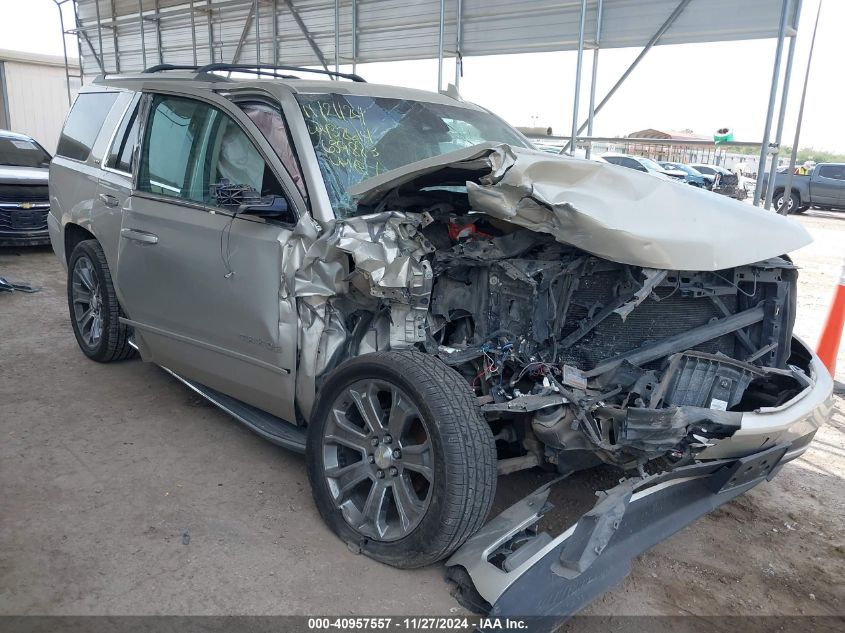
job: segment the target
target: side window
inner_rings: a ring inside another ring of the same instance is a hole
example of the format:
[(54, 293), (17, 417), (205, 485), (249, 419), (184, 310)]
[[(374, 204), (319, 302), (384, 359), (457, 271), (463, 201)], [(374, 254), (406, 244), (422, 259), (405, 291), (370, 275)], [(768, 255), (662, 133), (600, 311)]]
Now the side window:
[(129, 174), (133, 173), (132, 168), (133, 149), (137, 143), (139, 128), (138, 106), (137, 101), (129, 107), (116, 133), (104, 166)]
[(105, 92), (101, 93), (85, 93), (79, 94), (71, 109), (59, 140), (56, 152), (57, 155), (81, 161), (87, 160), (96, 139), (109, 112), (117, 99), (118, 93), (114, 92)]
[(845, 180), (845, 166), (835, 165), (825, 165), (819, 167), (819, 176), (825, 178), (841, 180)]
[(620, 160), (618, 157), (614, 157), (610, 156), (612, 157), (603, 157), (605, 158), (603, 159), (612, 164), (619, 165), (621, 165)]
[(244, 113), (250, 118), (271, 146), (276, 152), (304, 200), (308, 200), (307, 190), (299, 161), (289, 131), (282, 113), (276, 108), (260, 102), (251, 102), (239, 104)]
[(153, 99), (146, 129), (139, 167), (138, 190), (226, 208), (235, 208), (245, 202), (258, 202), (260, 198), (273, 195), (283, 196), (283, 189), (251, 141), (233, 119), (215, 107), (194, 100), (158, 95)]

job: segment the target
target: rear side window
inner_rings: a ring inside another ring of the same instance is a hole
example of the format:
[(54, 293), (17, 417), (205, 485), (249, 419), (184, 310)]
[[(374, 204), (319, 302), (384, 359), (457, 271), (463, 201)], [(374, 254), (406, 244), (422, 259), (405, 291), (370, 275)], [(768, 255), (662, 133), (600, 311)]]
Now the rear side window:
[(70, 112), (61, 135), (56, 152), (57, 155), (81, 161), (87, 160), (94, 143), (111, 108), (117, 99), (118, 93), (83, 93), (78, 96)]
[(281, 186), (252, 142), (234, 120), (217, 108), (198, 101), (165, 96), (156, 96), (152, 104), (145, 133), (139, 168), (138, 190), (210, 205), (235, 208), (241, 203), (272, 195), (284, 195)]

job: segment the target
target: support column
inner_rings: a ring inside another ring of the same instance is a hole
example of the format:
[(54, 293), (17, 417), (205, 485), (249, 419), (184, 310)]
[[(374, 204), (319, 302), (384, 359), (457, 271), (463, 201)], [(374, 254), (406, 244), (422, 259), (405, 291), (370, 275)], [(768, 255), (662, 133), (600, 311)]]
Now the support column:
[(196, 34), (195, 21), (194, 0), (191, 0), (190, 5), (190, 15), (191, 33), (192, 45), (193, 65), (197, 67), (197, 49)]
[[(593, 51), (591, 84), (587, 128), (587, 136), (592, 138), (593, 132), (593, 126), (595, 111), (595, 98), (597, 82), (597, 72), (601, 42), (601, 31), (603, 12), (603, 0), (597, 0), (596, 17), (595, 47)], [(591, 156), (592, 144), (590, 140), (587, 145), (585, 155), (588, 160)]]
[(339, 0), (334, 0), (334, 58), (335, 72), (340, 72), (340, 35), (339, 31), (340, 13), (340, 4)]
[[(800, 16), (801, 4), (801, 0), (797, 0), (796, 13), (796, 20), (794, 25), (795, 33), (791, 36), (787, 56), (787, 61), (784, 73), (783, 85), (777, 127), (775, 137), (775, 147), (771, 157), (771, 165), (769, 171), (768, 182), (774, 182), (774, 177), (777, 170), (777, 166), (785, 119), (786, 110), (794, 56), (796, 45), (798, 22), (798, 16)], [(767, 187), (766, 195), (763, 207), (767, 210), (771, 208), (773, 193), (773, 187)]]
[[(759, 159), (757, 176), (758, 182), (765, 173), (766, 159), (768, 155), (770, 137), (775, 105), (778, 89), (779, 78), (788, 13), (789, 0), (783, 0), (779, 30), (772, 76), (767, 114)], [(759, 203), (761, 198), (760, 187), (755, 187), (753, 203), (756, 207)]]
[[(683, 12), (692, 0), (681, 0), (675, 9), (652, 37), (643, 49), (623, 73), (614, 85), (596, 107), (594, 113), (596, 114), (601, 110), (647, 54)], [(563, 148), (560, 153), (565, 154), (572, 143), (572, 138)], [(584, 130), (587, 125), (586, 120), (577, 130), (576, 135)]]
[(278, 0), (273, 0), (272, 8), (273, 16), (272, 28), (273, 46), (273, 61), (274, 65), (279, 65), (279, 47), (278, 20), (279, 13), (278, 8)]
[(357, 71), (358, 43), (358, 17), (357, 13), (358, 9), (356, 0), (352, 0), (351, 7), (351, 20), (352, 42), (352, 72), (354, 75)]
[(138, 0), (139, 21), (140, 33), (141, 44), (142, 60), (142, 67), (147, 69), (146, 49), (145, 40), (145, 31), (143, 13), (143, 9), (142, 0)]
[(437, 92), (439, 93), (442, 87), (443, 61), (444, 31), (445, 9), (445, 0), (440, 0), (439, 25), (438, 56), (438, 67)]
[(578, 132), (578, 116), (583, 56), (585, 32), (586, 10), (586, 4), (587, 0), (581, 0), (581, 8), (576, 68), (576, 72), (573, 105), (573, 110), (570, 145), (570, 155), (574, 155), (577, 144), (576, 139)]
[(460, 88), (460, 81), (462, 74), (462, 54), (461, 50), (462, 40), (462, 0), (456, 0), (456, 46), (455, 69), (455, 81), (454, 83), (456, 90)]

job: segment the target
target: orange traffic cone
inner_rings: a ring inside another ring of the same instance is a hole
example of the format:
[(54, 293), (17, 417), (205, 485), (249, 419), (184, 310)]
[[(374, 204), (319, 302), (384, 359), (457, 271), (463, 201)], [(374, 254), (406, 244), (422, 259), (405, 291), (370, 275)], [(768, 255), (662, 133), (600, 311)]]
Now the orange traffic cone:
[(845, 264), (844, 262), (840, 280), (835, 292), (833, 301), (818, 345), (817, 354), (829, 371), (831, 376), (835, 375), (837, 357), (845, 320)]

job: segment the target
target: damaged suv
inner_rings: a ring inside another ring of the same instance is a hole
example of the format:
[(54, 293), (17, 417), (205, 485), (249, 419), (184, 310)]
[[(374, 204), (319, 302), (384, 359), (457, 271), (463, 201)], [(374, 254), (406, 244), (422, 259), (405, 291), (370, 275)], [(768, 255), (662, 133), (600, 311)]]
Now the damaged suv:
[[(367, 84), (357, 76), (329, 73), (336, 81), (309, 81), (289, 75), (316, 72), (279, 67), (256, 69), (217, 65), (189, 69), (161, 66), (136, 75), (101, 78), (81, 92), (67, 119), (61, 150), (51, 164), (49, 225), (53, 247), (68, 271), (68, 303), (74, 332), (82, 352), (97, 362), (125, 359), (140, 353), (270, 441), (305, 453), (316, 506), (331, 529), (354, 548), (391, 566), (416, 567), (444, 559), (466, 602), (495, 613), (571, 613), (625, 574), (629, 559), (697, 517), (758, 483), (804, 451), (829, 412), (832, 380), (810, 349), (794, 336), (797, 270), (786, 254), (810, 242), (809, 234), (786, 218), (637, 171), (542, 153), (498, 117), (455, 96)], [(600, 464), (618, 466), (621, 482), (564, 534), (542, 532), (549, 487), (542, 488), (486, 524), (499, 474), (540, 466), (563, 475)], [(220, 71), (259, 72), (256, 79), (225, 78)]]

